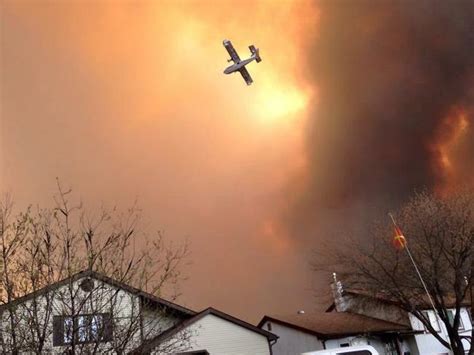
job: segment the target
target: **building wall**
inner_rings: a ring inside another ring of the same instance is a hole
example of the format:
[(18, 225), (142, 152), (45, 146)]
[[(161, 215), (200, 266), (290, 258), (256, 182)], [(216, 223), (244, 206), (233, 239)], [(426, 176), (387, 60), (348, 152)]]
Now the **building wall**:
[[(261, 328), (267, 330), (279, 336), (277, 343), (272, 346), (274, 355), (292, 355), (312, 351), (340, 348), (344, 346), (372, 345), (381, 355), (389, 355), (396, 354), (396, 348), (394, 344), (389, 344), (380, 337), (354, 336), (343, 336), (339, 338), (332, 339), (328, 339), (323, 342), (318, 337), (299, 330), (276, 323), (268, 321)], [(268, 327), (268, 324), (271, 324), (271, 331)]]
[(405, 336), (401, 337), (399, 344), (400, 348), (401, 355), (405, 354), (416, 355), (420, 355), (419, 351), (417, 346), (415, 337), (412, 335), (408, 335), (410, 336)]
[[(38, 319), (40, 325), (45, 324), (45, 312), (41, 310), (47, 309), (47, 299), (51, 300), (50, 315), (46, 330), (46, 337), (43, 352), (53, 354), (62, 354), (67, 346), (53, 346), (53, 316), (70, 315), (71, 311), (72, 299), (76, 307), (75, 315), (82, 314), (111, 313), (113, 318), (113, 340), (110, 342), (98, 343), (98, 351), (114, 349), (125, 339), (129, 339), (124, 350), (129, 351), (141, 344), (140, 323), (140, 306), (138, 297), (122, 289), (117, 288), (101, 281), (94, 279), (95, 286), (91, 294), (82, 290), (79, 285), (83, 279), (78, 279), (71, 288), (67, 285), (59, 288), (46, 295), (35, 297), (38, 312), (32, 313), (34, 300), (30, 300), (23, 302), (16, 307), (15, 316), (20, 322), (15, 328), (16, 332), (24, 333), (25, 343), (35, 341), (30, 331), (30, 321)], [(0, 317), (1, 334), (0, 353), (7, 353), (11, 348), (7, 345), (11, 342), (9, 312), (4, 312)], [(174, 319), (168, 320), (163, 314), (158, 312), (154, 315), (148, 314), (146, 323), (148, 332), (153, 333), (151, 327), (158, 326), (161, 332), (174, 324)], [(94, 348), (96, 344), (82, 345), (84, 351), (88, 348)], [(74, 296), (71, 298), (71, 289)], [(30, 314), (36, 314), (33, 318)]]
[[(405, 312), (392, 305), (362, 295), (346, 294), (342, 293), (342, 286), (333, 284), (332, 287), (337, 312), (348, 311), (401, 324), (406, 324), (411, 326), (413, 330), (425, 330), (423, 324), (411, 314), (407, 316)], [(436, 338), (429, 333), (425, 333), (412, 336), (406, 336), (401, 346), (401, 353), (410, 352), (411, 355), (420, 355), (443, 354), (449, 353), (449, 350), (444, 347)], [(462, 335), (470, 336), (472, 327), (471, 319), (466, 308), (461, 308), (461, 319), (465, 329), (459, 333)], [(449, 342), (446, 329), (440, 320), (440, 335)], [(470, 344), (467, 340), (463, 340), (465, 350), (470, 348)], [(435, 312), (429, 311), (432, 318)]]
[(144, 308), (142, 315), (143, 333), (144, 339), (150, 339), (156, 336), (166, 330), (172, 327), (182, 320), (178, 317), (163, 313), (163, 310), (148, 308)]
[[(262, 329), (267, 330), (271, 332), (279, 337), (276, 343), (272, 346), (273, 354), (276, 355), (291, 355), (298, 354), (305, 352), (320, 350), (324, 349), (323, 344), (317, 337), (317, 336), (288, 327), (285, 326), (278, 323), (267, 321), (262, 327)], [(270, 329), (268, 326), (270, 323)]]
[[(270, 349), (267, 337), (211, 314), (208, 314), (188, 327), (185, 331), (191, 333), (191, 340), (189, 346), (184, 350), (188, 351), (197, 350), (206, 350), (212, 355), (270, 355)], [(155, 350), (151, 353), (155, 355), (163, 354), (163, 350)], [(162, 344), (165, 349), (167, 344)]]
[[(424, 331), (424, 333), (415, 335), (417, 350), (421, 355), (430, 354), (437, 354), (450, 353), (450, 351), (441, 344), (435, 337), (425, 330), (424, 325), (417, 318), (410, 314), (409, 316), (412, 328), (415, 330), (419, 330)], [(464, 330), (459, 334), (463, 335), (470, 336), (472, 327), (471, 320), (466, 308), (461, 308), (461, 315), (460, 313), (461, 320), (464, 326)], [(442, 338), (449, 342), (447, 331), (442, 321), (438, 320), (439, 328), (440, 329), (439, 333)], [(470, 344), (465, 340), (463, 343), (466, 351), (469, 349)], [(430, 318), (434, 320), (434, 311), (426, 311), (430, 314)]]
[(409, 321), (405, 312), (393, 305), (381, 302), (373, 298), (360, 295), (347, 294), (341, 295), (336, 293), (336, 310), (339, 312), (350, 312), (364, 315), (383, 320), (400, 324), (409, 324)]

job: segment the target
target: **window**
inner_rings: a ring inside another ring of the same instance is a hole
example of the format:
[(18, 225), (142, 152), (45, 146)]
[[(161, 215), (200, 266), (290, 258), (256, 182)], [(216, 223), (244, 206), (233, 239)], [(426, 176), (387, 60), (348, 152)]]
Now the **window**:
[[(441, 331), (440, 328), (437, 315), (434, 312), (430, 311), (422, 311), (423, 316), (430, 321), (430, 323), (433, 328), (436, 332), (440, 332)], [(426, 328), (425, 326), (425, 330), (427, 330)]]
[(53, 345), (56, 346), (71, 344), (73, 340), (77, 343), (106, 342), (112, 340), (112, 319), (110, 313), (103, 313), (99, 314), (88, 314), (73, 316), (53, 316)]
[(345, 355), (372, 355), (372, 353), (368, 350), (356, 350), (354, 351), (339, 352), (336, 354), (340, 355), (344, 354)]
[[(452, 310), (448, 310), (447, 312), (449, 323), (452, 327), (454, 323), (455, 312)], [(464, 330), (464, 326), (461, 317), (459, 317), (459, 324), (458, 329), (460, 330)]]
[(63, 334), (62, 339), (64, 344), (68, 344), (72, 342), (73, 336), (73, 321), (72, 317), (68, 317), (63, 319)]

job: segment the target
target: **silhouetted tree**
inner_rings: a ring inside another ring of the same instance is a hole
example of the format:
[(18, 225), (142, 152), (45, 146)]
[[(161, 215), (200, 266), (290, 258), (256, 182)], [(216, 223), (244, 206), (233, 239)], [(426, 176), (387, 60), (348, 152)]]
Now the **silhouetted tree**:
[[(435, 305), (437, 315), (446, 328), (449, 338), (448, 342), (434, 329), (424, 309), (431, 307), (424, 289), (405, 250), (398, 250), (391, 245), (395, 231), (389, 219), (373, 223), (367, 230), (367, 235), (360, 238), (350, 237), (348, 241), (340, 244), (331, 252), (319, 255), (314, 264), (316, 270), (337, 269), (345, 287), (362, 290), (372, 295), (389, 299), (401, 309), (414, 315), (437, 340), (455, 354), (464, 354), (463, 337), (458, 330), (460, 325), (460, 310), (463, 302), (471, 300), (471, 315), (472, 313), (472, 293), (474, 258), (474, 194), (472, 190), (462, 190), (443, 197), (427, 192), (416, 193), (396, 214), (396, 219), (405, 236), (410, 250), (424, 280)], [(465, 337), (471, 345), (469, 354), (474, 352), (472, 343), (474, 329), (469, 336)], [(452, 314), (448, 309), (455, 309)]]
[[(167, 289), (169, 298), (174, 299), (178, 296), (178, 283), (182, 278), (180, 267), (188, 254), (187, 245), (173, 246), (166, 244), (160, 232), (149, 239), (142, 233), (137, 233), (141, 210), (134, 207), (123, 213), (102, 210), (94, 217), (87, 214), (81, 204), (72, 205), (68, 198), (72, 190), (65, 191), (58, 181), (58, 193), (55, 197), (56, 208), (34, 210), (30, 208), (14, 215), (12, 198), (6, 197), (0, 205), (0, 304), (7, 305), (23, 295), (31, 294), (29, 301), (13, 307), (4, 307), (2, 334), (2, 351), (8, 353), (26, 352), (40, 354), (51, 351), (53, 331), (53, 315), (62, 314), (71, 320), (70, 339), (62, 348), (70, 354), (122, 353), (144, 340), (166, 330), (154, 318), (148, 325), (135, 300), (124, 301), (124, 296), (115, 289), (91, 282), (85, 286), (89, 292), (79, 292), (74, 276), (84, 270), (90, 270), (159, 297)], [(184, 334), (178, 339), (168, 342), (166, 352), (186, 348), (188, 334)], [(60, 291), (36, 293), (37, 291), (66, 279), (71, 279)], [(127, 319), (94, 318), (93, 314), (122, 314), (123, 307), (127, 307)], [(93, 321), (95, 333), (86, 333), (80, 323), (86, 322), (90, 328)], [(108, 334), (112, 325), (115, 336)], [(85, 313), (92, 314), (88, 318), (81, 315)], [(104, 346), (104, 338), (109, 339)], [(144, 329), (149, 333), (143, 335)]]

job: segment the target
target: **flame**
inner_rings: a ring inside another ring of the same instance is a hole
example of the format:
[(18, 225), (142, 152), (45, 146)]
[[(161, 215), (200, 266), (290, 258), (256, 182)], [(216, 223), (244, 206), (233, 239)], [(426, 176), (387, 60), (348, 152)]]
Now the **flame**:
[(459, 183), (459, 176), (458, 178), (459, 167), (456, 160), (456, 153), (462, 144), (463, 139), (466, 135), (470, 125), (467, 112), (463, 109), (458, 107), (451, 110), (439, 129), (437, 142), (432, 148), (437, 158), (436, 164), (436, 168), (443, 181), (437, 187), (438, 193), (443, 194), (447, 193), (452, 188)]
[(446, 171), (452, 171), (453, 167), (451, 162), (450, 155), (458, 143), (460, 138), (466, 131), (469, 125), (465, 111), (459, 113), (453, 117), (453, 127), (451, 139), (447, 141), (440, 145), (439, 150), (441, 158), (441, 163)]

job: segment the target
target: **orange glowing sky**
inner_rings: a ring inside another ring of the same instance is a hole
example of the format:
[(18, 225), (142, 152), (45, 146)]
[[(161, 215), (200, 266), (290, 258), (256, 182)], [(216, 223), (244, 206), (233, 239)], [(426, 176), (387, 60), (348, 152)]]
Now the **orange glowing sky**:
[[(147, 229), (164, 229), (168, 238), (191, 241), (192, 266), (186, 271), (190, 280), (184, 284), (182, 302), (198, 309), (210, 305), (255, 320), (263, 313), (300, 309), (312, 301), (307, 259), (291, 251), (291, 242), (274, 221), (281, 203), (281, 189), (301, 170), (305, 160), (302, 139), (308, 104), (314, 98), (315, 88), (305, 80), (302, 54), (317, 32), (318, 11), (310, 1), (159, 1), (86, 1), (66, 2), (44, 1), (2, 1), (2, 142), (1, 181), (3, 190), (11, 191), (20, 205), (31, 203), (51, 204), (56, 176), (74, 189), (78, 197), (92, 205), (103, 202), (109, 206), (127, 207), (137, 198), (144, 211)], [(260, 48), (263, 62), (248, 65), (255, 84), (248, 88), (239, 75), (222, 75), (228, 55), (221, 43), (224, 38), (231, 39), (242, 58), (249, 54), (248, 45), (253, 44)]]
[[(408, 4), (399, 1), (265, 0), (214, 1), (90, 0), (65, 1), (45, 0), (0, 0), (1, 61), (0, 110), (0, 190), (11, 192), (20, 207), (37, 203), (51, 207), (57, 176), (88, 206), (116, 206), (124, 210), (137, 200), (144, 213), (143, 229), (162, 230), (170, 241), (190, 241), (191, 263), (184, 271), (190, 279), (183, 284), (181, 303), (197, 310), (211, 306), (255, 322), (264, 314), (282, 314), (325, 307), (316, 303), (313, 293), (328, 294), (327, 280), (317, 279), (309, 268), (314, 249), (329, 239), (337, 244), (340, 233), (359, 228), (376, 216), (396, 209), (417, 188), (446, 190), (455, 185), (474, 183), (474, 105), (474, 49), (472, 45), (472, 1), (459, 0), (454, 8), (448, 2), (421, 0)], [(248, 56), (250, 43), (260, 48), (262, 62), (247, 66), (255, 82), (248, 88), (239, 74), (223, 75), (228, 55), (221, 41), (230, 39), (242, 58)]]

